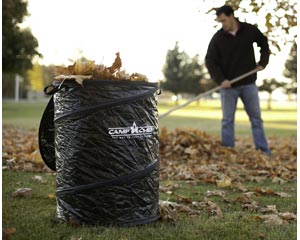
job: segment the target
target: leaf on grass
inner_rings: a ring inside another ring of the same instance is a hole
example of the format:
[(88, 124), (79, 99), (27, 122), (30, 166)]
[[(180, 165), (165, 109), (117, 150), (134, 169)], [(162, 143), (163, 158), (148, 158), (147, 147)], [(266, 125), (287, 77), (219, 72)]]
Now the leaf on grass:
[(82, 237), (78, 237), (72, 236), (70, 240), (82, 240)]
[(231, 187), (233, 186), (232, 181), (232, 179), (226, 176), (225, 176), (220, 180), (216, 180), (217, 186), (221, 188)]
[(46, 184), (48, 181), (41, 176), (37, 175), (35, 175), (35, 176), (31, 178), (33, 180), (43, 184)]
[(12, 193), (12, 197), (17, 198), (15, 197), (26, 198), (30, 198), (32, 195), (32, 189), (30, 188), (20, 188), (18, 189), (14, 192)]
[(272, 183), (274, 183), (284, 184), (288, 181), (281, 179), (283, 178), (278, 177), (274, 177), (272, 180)]
[(258, 194), (262, 195), (277, 196), (284, 198), (292, 197), (291, 196), (291, 195), (284, 192), (274, 192), (274, 191), (270, 189), (256, 188), (253, 190)]
[(201, 202), (194, 202), (192, 203), (194, 207), (197, 207), (199, 209), (203, 209), (205, 208), (208, 213), (208, 214), (210, 217), (219, 218), (223, 217), (223, 213), (220, 207), (214, 202), (206, 198)]
[(6, 160), (6, 166), (9, 168), (7, 169), (11, 169), (15, 166), (16, 162), (16, 158), (14, 156), (14, 158)]
[(245, 204), (251, 204), (253, 200), (252, 201), (251, 197), (248, 196), (250, 195), (245, 194), (241, 194), (236, 200), (236, 202), (239, 202)]
[(199, 215), (200, 213), (200, 211), (193, 209), (188, 206), (184, 205), (180, 204), (182, 205), (178, 205), (176, 208), (179, 212), (186, 213), (190, 215)]
[(165, 186), (160, 185), (159, 188), (160, 191), (165, 192), (171, 192), (179, 188), (179, 184), (178, 183), (174, 184), (174, 182), (170, 181), (169, 181), (165, 183)]
[(243, 185), (241, 181), (239, 181), (239, 183), (238, 181), (236, 185), (239, 190), (243, 192), (247, 192), (249, 190), (247, 189), (243, 186)]
[(274, 214), (278, 213), (277, 208), (276, 210), (276, 205), (268, 205), (265, 207), (260, 209), (259, 212), (264, 213), (270, 213), (270, 214), (274, 213)]
[(250, 180), (251, 182), (255, 182), (259, 183), (264, 182), (267, 178), (267, 176), (250, 176)]
[(193, 201), (192, 204), (192, 206), (198, 209), (202, 209), (206, 207), (207, 205), (207, 203), (205, 202), (201, 202)]
[(166, 201), (159, 200), (160, 214), (161, 219), (163, 220), (174, 221), (174, 222), (177, 221), (178, 218), (178, 214), (176, 208), (178, 205), (178, 204), (174, 202)]
[(175, 194), (173, 194), (177, 197), (176, 198), (179, 202), (186, 203), (192, 203), (192, 200), (189, 198), (181, 195)]
[(244, 209), (250, 211), (256, 211), (259, 207), (259, 205), (257, 201), (251, 201), (253, 202), (243, 204), (242, 207)]
[(259, 188), (254, 188), (254, 189), (253, 191), (260, 195), (274, 195), (275, 193), (274, 191), (268, 188), (269, 189)]
[(286, 213), (279, 213), (280, 218), (284, 219), (282, 220), (292, 221), (296, 221), (297, 219), (297, 218), (296, 214), (288, 212), (284, 212)]
[(289, 223), (285, 220), (281, 219), (278, 215), (274, 214), (270, 214), (266, 215), (262, 215), (256, 217), (258, 218), (256, 219), (263, 220), (263, 223), (270, 225), (283, 225)]
[(48, 197), (50, 199), (56, 199), (56, 195), (54, 194), (49, 194)]
[(207, 197), (212, 196), (217, 196), (224, 197), (225, 195), (225, 191), (219, 190), (215, 190), (211, 191), (207, 191), (206, 194)]
[(287, 198), (291, 197), (291, 195), (284, 192), (275, 192), (274, 195), (279, 196), (283, 198)]
[(209, 216), (211, 217), (218, 218), (222, 218), (223, 216), (223, 212), (222, 212), (220, 207), (215, 207), (217, 208), (213, 208), (209, 209)]
[(3, 235), (4, 239), (9, 239), (11, 235), (15, 233), (16, 232), (16, 228), (15, 227), (11, 227), (9, 228), (5, 228), (3, 231)]

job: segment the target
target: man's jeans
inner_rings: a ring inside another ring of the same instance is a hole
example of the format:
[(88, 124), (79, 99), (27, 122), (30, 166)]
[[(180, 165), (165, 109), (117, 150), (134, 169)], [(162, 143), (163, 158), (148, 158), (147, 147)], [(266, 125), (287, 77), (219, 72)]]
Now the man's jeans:
[(268, 146), (265, 135), (264, 131), (263, 122), (261, 118), (261, 114), (259, 102), (258, 91), (256, 84), (251, 84), (247, 85), (240, 86), (233, 88), (221, 89), (221, 98), (223, 118), (222, 121), (222, 145), (230, 147), (234, 147), (235, 143), (234, 130), (234, 121), (238, 98), (240, 97), (244, 105), (244, 107), (249, 117), (251, 124), (253, 137), (256, 149), (259, 149), (267, 154), (271, 153)]

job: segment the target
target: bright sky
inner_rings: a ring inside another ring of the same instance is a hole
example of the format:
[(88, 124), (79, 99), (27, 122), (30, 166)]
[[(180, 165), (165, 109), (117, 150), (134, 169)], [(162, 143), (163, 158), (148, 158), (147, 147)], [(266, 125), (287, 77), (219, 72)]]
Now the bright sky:
[[(39, 40), (39, 51), (43, 54), (44, 58), (41, 62), (46, 65), (51, 64), (72, 64), (78, 57), (81, 50), (83, 55), (90, 60), (95, 60), (97, 64), (101, 63), (110, 66), (114, 60), (116, 52), (120, 52), (123, 65), (121, 69), (125, 69), (128, 73), (139, 72), (146, 75), (152, 82), (163, 78), (161, 71), (165, 62), (168, 49), (173, 49), (177, 40), (180, 47), (192, 57), (196, 54), (200, 54), (200, 60), (204, 59), (209, 41), (216, 30), (214, 27), (216, 23), (211, 15), (204, 14), (205, 10), (223, 5), (225, 1), (216, 0), (208, 1), (204, 4), (202, 0), (165, 0), (161, 1), (139, 0), (34, 0), (28, 0), (28, 10), (32, 16), (27, 18), (26, 23), (32, 30), (33, 35)], [(278, 68), (279, 60), (284, 57), (278, 57), (276, 64), (264, 73), (270, 77), (270, 73), (274, 74), (274, 69), (281, 75), (282, 68)]]

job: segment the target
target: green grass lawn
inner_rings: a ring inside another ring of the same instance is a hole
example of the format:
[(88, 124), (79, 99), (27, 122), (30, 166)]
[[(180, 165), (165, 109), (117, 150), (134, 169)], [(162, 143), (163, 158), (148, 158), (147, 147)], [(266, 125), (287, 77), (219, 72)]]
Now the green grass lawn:
[[(220, 100), (205, 100), (198, 103), (192, 103), (186, 107), (178, 110), (159, 120), (160, 127), (166, 126), (168, 129), (181, 128), (196, 128), (205, 131), (210, 134), (219, 135), (221, 130), (221, 120), (222, 116)], [(267, 136), (296, 136), (297, 128), (297, 108), (295, 102), (273, 102), (273, 106), (271, 110), (267, 110), (267, 106), (265, 102), (261, 102), (261, 106), (265, 129)], [(244, 110), (241, 102), (239, 100), (235, 120), (235, 130), (237, 135), (251, 135), (251, 126), (247, 115)], [(163, 113), (174, 107), (174, 104), (161, 102), (158, 106), (159, 112)]]
[(48, 102), (44, 101), (42, 102), (18, 102), (20, 103), (12, 102), (3, 102), (2, 105), (2, 124), (5, 125), (7, 124), (12, 125), (23, 128), (31, 129), (32, 128), (38, 129), (41, 118), (44, 110)]
[[(48, 181), (43, 184), (33, 180), (32, 178), (37, 173), (3, 171), (3, 188), (2, 197), (3, 211), (2, 213), (3, 229), (12, 228), (16, 229), (10, 239), (30, 239), (34, 240), (61, 239), (75, 239), (90, 240), (97, 239), (122, 240), (159, 239), (163, 240), (172, 239), (196, 239), (234, 240), (254, 239), (277, 240), (296, 239), (296, 222), (293, 222), (278, 226), (264, 223), (256, 218), (262, 213), (251, 211), (243, 210), (240, 204), (234, 203), (228, 203), (218, 196), (206, 197), (213, 202), (219, 205), (223, 213), (223, 217), (217, 218), (209, 216), (209, 212), (204, 208), (199, 215), (193, 216), (181, 213), (176, 222), (162, 221), (158, 221), (145, 225), (133, 227), (106, 227), (102, 226), (94, 227), (75, 227), (55, 221), (56, 200), (48, 196), (55, 193), (55, 176), (48, 174), (38, 174)], [(267, 182), (261, 183), (247, 183), (243, 185), (251, 190), (257, 187), (266, 189), (269, 188), (273, 191), (284, 191), (292, 196), (288, 198), (283, 198), (276, 196), (256, 196), (252, 198), (258, 202), (260, 206), (275, 205), (278, 212), (296, 212), (296, 206), (297, 202), (296, 193), (296, 181), (286, 183), (282, 185)], [(216, 190), (215, 184), (200, 183), (196, 185), (191, 185), (183, 181), (175, 182), (180, 186), (173, 192), (196, 201), (200, 201), (206, 198), (205, 194), (209, 191)], [(11, 194), (17, 189), (22, 187), (27, 187), (32, 189), (33, 193), (31, 198), (13, 198)], [(227, 199), (236, 199), (240, 194), (235, 188), (225, 188), (226, 195)], [(167, 193), (160, 193), (160, 200), (170, 200), (176, 201), (174, 195), (169, 196)], [(160, 182), (162, 186), (170, 183), (168, 182)]]

